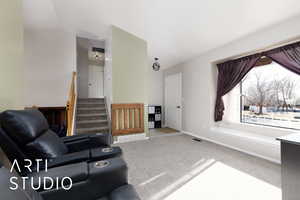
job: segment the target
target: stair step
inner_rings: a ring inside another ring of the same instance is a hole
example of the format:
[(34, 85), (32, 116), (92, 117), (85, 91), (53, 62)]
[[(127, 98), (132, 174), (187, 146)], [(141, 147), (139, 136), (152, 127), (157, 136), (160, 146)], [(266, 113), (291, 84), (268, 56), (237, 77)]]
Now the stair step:
[(107, 120), (80, 120), (82, 121), (78, 121), (77, 124), (81, 124), (94, 123), (105, 123), (109, 121)]
[(77, 104), (77, 109), (86, 108), (91, 108), (100, 109), (105, 108), (105, 104)]
[(92, 133), (96, 133), (109, 131), (109, 127), (105, 126), (106, 127), (101, 127), (85, 128), (77, 128), (76, 131), (77, 134)]
[(104, 99), (102, 98), (87, 98), (85, 99), (78, 99), (78, 101), (77, 99), (78, 103), (100, 103), (104, 104)]
[(77, 114), (76, 119), (77, 122), (83, 121), (94, 120), (107, 120), (107, 116), (104, 112), (103, 114)]
[(88, 113), (86, 114), (77, 114), (77, 117), (93, 117), (102, 116), (106, 116), (106, 113)]
[(104, 127), (108, 126), (108, 121), (106, 120), (87, 120), (83, 121), (77, 121), (76, 126), (78, 128), (89, 128), (100, 127)]
[(106, 113), (106, 109), (104, 108), (101, 109), (97, 108), (77, 108), (77, 114), (101, 114)]
[(94, 106), (105, 106), (104, 101), (103, 103), (99, 102), (77, 102), (77, 105), (83, 106), (87, 105), (86, 106), (96, 105)]
[(78, 107), (77, 110), (102, 110), (100, 111), (105, 110), (107, 109), (103, 106), (104, 107)]
[(104, 100), (104, 98), (78, 98), (78, 100)]
[(108, 132), (109, 130), (109, 124), (107, 118), (108, 117), (106, 112), (105, 99), (103, 98), (81, 98), (77, 99), (76, 120), (76, 132), (79, 134), (91, 133)]
[(104, 128), (108, 127), (108, 123), (99, 124), (97, 123), (92, 124), (94, 123), (88, 123), (86, 124), (77, 124), (76, 127), (77, 129), (88, 128)]

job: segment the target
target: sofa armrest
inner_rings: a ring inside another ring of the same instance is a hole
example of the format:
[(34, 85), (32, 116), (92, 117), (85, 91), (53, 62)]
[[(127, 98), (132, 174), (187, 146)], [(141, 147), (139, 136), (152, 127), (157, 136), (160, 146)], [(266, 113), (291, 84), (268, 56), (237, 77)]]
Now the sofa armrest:
[(70, 152), (75, 152), (93, 148), (104, 147), (109, 147), (112, 142), (112, 138), (111, 134), (107, 133), (98, 133), (94, 134), (90, 134), (83, 136), (85, 137), (80, 137), (80, 135), (76, 136), (70, 136), (70, 138), (66, 137), (62, 138), (63, 141), (65, 145), (67, 145), (68, 148)]
[(73, 153), (69, 153), (59, 157), (53, 159), (49, 159), (48, 162), (48, 168), (52, 168), (61, 166), (70, 164), (77, 163), (89, 160), (90, 158), (90, 151), (88, 150), (84, 150), (86, 151), (82, 151)]
[[(44, 180), (45, 177), (52, 177), (55, 181), (57, 177), (58, 181), (59, 179), (58, 183), (61, 183), (61, 180), (65, 177), (69, 177), (71, 178), (73, 183), (75, 182), (79, 182), (84, 181), (88, 178), (88, 164), (85, 162), (80, 162), (82, 163), (71, 164), (48, 169), (47, 172), (45, 171), (36, 172), (29, 175), (29, 178), (32, 178), (32, 184), (36, 189), (39, 185), (39, 179)], [(45, 180), (45, 186), (49, 188), (50, 187), (51, 187), (52, 182), (48, 178), (46, 179)], [(38, 191), (40, 192), (44, 190), (41, 186)], [(61, 187), (61, 185), (58, 186)]]
[[(128, 170), (127, 165), (123, 159), (121, 158), (112, 158), (110, 159), (106, 159), (106, 160), (89, 163), (90, 180), (91, 182), (90, 183), (91, 195), (98, 198), (103, 197), (103, 196), (124, 185), (128, 184)], [(108, 162), (107, 166), (102, 168), (98, 168), (96, 164), (100, 162)]]
[(62, 137), (61, 138), (64, 143), (76, 141), (84, 139), (88, 139), (89, 135), (81, 134), (82, 135), (77, 135)]
[(98, 144), (105, 146), (109, 146), (111, 145), (113, 141), (112, 136), (110, 133), (95, 133), (97, 134), (90, 135), (91, 144), (94, 145), (100, 145)]
[(115, 190), (109, 195), (111, 197), (108, 199), (113, 200), (141, 200), (133, 186), (128, 184), (120, 187)]
[(91, 148), (90, 142), (91, 143), (89, 138), (84, 138), (86, 139), (76, 140), (75, 140), (71, 142), (65, 142), (64, 144), (67, 146), (69, 154), (70, 153), (77, 152), (87, 150)]
[[(99, 199), (105, 196), (120, 187), (128, 184), (127, 175), (128, 175), (127, 168), (126, 164), (124, 160), (120, 158), (114, 158), (110, 159), (104, 160), (104, 161), (109, 163), (101, 167), (96, 162), (88, 163), (88, 176), (86, 180), (75, 179), (80, 181), (75, 182), (74, 180), (71, 190), (65, 190), (60, 187), (57, 190), (55, 186), (53, 189), (49, 190), (40, 191), (40, 194), (43, 196), (44, 200), (70, 199), (75, 200), (92, 200)], [(97, 162), (103, 162), (102, 160)]]

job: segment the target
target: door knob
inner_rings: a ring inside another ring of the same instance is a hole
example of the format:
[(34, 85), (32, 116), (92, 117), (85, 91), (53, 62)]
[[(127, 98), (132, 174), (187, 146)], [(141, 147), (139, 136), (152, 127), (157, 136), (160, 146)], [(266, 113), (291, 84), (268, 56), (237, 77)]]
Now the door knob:
[(93, 84), (89, 83), (88, 86), (91, 86)]
[(176, 108), (180, 109), (182, 107), (178, 106)]

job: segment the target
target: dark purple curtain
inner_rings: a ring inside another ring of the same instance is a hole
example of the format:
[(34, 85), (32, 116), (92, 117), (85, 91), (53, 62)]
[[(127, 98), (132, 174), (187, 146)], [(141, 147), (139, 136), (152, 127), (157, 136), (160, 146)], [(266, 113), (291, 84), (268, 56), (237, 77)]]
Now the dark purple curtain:
[(288, 45), (271, 50), (264, 53), (264, 55), (265, 55), (270, 58), (274, 61), (281, 65), (287, 69), (297, 74), (300, 74), (300, 42), (296, 43)]
[(218, 69), (217, 95), (215, 109), (215, 121), (221, 121), (223, 116), (224, 109), (224, 105), (222, 97), (234, 88), (243, 78), (255, 65), (258, 60), (263, 56), (267, 56), (282, 66), (291, 71), (295, 73), (300, 75), (300, 42), (297, 43), (286, 45), (272, 50), (246, 57), (235, 60), (230, 61), (223, 63), (217, 65)]
[(242, 58), (235, 60), (230, 61), (223, 63), (217, 65), (218, 71), (217, 93), (215, 108), (215, 115), (214, 117), (215, 121), (221, 121), (223, 117), (224, 107), (224, 105), (222, 97), (234, 88), (244, 77), (255, 65), (257, 61), (261, 58), (262, 54), (257, 54), (253, 55)]

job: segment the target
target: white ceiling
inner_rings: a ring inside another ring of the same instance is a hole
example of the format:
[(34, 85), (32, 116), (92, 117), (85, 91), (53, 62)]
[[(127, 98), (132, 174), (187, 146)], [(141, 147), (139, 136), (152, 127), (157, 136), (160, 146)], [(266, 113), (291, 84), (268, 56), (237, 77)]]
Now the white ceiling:
[(103, 39), (109, 25), (113, 24), (148, 41), (149, 50), (149, 58), (159, 57), (163, 67), (168, 67), (178, 63), (183, 62), (202, 53), (230, 42), (267, 27), (283, 21), (300, 14), (300, 5), (299, 0), (23, 0), (24, 4), (24, 12), (25, 26), (28, 28), (52, 28), (57, 26), (64, 29), (75, 31), (80, 36), (87, 37), (91, 39)]

